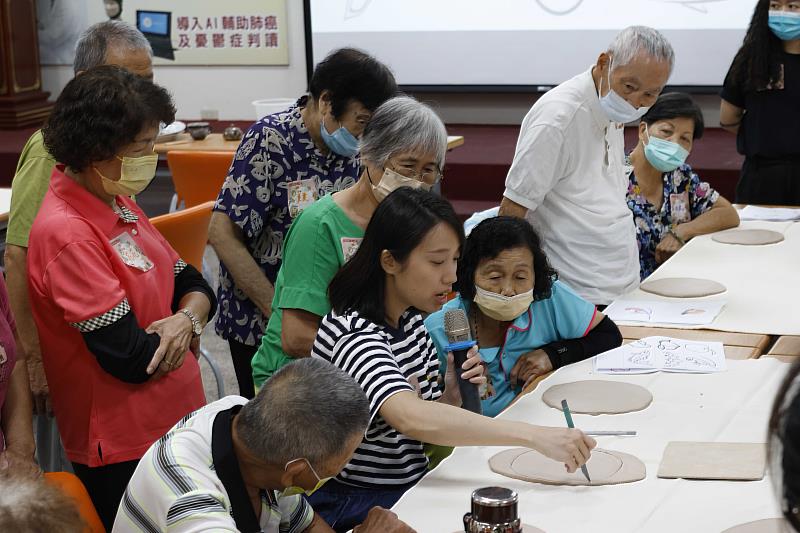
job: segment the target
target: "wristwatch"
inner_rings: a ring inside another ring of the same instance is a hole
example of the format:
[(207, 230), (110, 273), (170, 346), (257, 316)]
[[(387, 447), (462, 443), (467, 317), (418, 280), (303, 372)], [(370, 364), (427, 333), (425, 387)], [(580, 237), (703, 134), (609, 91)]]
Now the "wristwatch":
[(190, 309), (184, 308), (178, 311), (188, 317), (191, 322), (192, 326), (192, 330), (193, 336), (200, 336), (203, 330), (203, 327), (198, 319)]

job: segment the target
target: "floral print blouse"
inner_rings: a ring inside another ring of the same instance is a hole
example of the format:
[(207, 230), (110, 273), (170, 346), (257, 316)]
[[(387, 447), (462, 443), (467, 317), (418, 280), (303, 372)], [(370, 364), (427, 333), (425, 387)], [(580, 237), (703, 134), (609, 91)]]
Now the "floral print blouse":
[(673, 171), (663, 173), (663, 201), (659, 211), (645, 198), (638, 183), (630, 161), (626, 161), (626, 170), (629, 180), (627, 195), (627, 205), (633, 214), (639, 251), (640, 267), (640, 278), (643, 279), (650, 275), (657, 267), (655, 256), (656, 247), (669, 231), (670, 227), (690, 221), (712, 208), (720, 194), (706, 182), (702, 181), (689, 165), (685, 164)]

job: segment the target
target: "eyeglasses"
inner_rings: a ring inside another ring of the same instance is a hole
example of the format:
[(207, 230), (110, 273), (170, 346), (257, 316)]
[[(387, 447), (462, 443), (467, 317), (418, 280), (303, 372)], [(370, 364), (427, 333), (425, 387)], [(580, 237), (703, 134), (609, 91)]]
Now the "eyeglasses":
[(403, 166), (396, 168), (392, 164), (392, 170), (404, 176), (424, 183), (431, 186), (438, 184), (444, 177), (443, 173), (438, 169), (427, 171), (420, 173), (416, 169)]

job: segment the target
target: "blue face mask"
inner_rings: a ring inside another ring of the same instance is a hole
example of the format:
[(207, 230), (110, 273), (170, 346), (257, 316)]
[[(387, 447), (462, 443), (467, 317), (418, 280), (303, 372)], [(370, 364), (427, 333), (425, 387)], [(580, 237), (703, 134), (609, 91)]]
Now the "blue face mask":
[(780, 39), (784, 41), (788, 41), (800, 39), (800, 13), (796, 13), (779, 11), (769, 11), (768, 24), (773, 33)]
[(323, 140), (330, 150), (339, 155), (346, 157), (354, 157), (358, 152), (358, 139), (349, 132), (345, 127), (341, 126), (332, 134), (328, 132), (324, 124), (324, 116), (321, 122), (321, 135)]
[(682, 166), (690, 153), (684, 148), (676, 143), (659, 138), (649, 136), (649, 132), (646, 130), (648, 141), (644, 148), (645, 157), (652, 166), (662, 172), (670, 172)]
[(603, 77), (600, 78), (600, 86), (598, 92), (601, 107), (610, 121), (621, 123), (628, 123), (640, 119), (649, 109), (649, 107), (635, 107), (613, 90), (610, 83), (611, 61), (608, 67), (606, 80), (608, 84), (609, 90), (605, 96), (601, 96), (603, 84)]

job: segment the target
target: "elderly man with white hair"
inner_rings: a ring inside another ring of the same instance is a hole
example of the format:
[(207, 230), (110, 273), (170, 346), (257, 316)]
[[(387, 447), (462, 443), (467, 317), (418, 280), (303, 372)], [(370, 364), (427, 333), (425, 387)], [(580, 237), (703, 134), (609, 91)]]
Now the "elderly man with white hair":
[(582, 297), (597, 305), (606, 305), (639, 284), (639, 265), (634, 223), (625, 201), (627, 182), (623, 168), (624, 156), (623, 125), (640, 118), (658, 98), (672, 70), (674, 55), (672, 47), (662, 34), (652, 28), (634, 26), (622, 30), (589, 70), (563, 83), (544, 95), (536, 102), (523, 121), (512, 165), (508, 173), (500, 214), (527, 218), (542, 237), (545, 251), (560, 277)]

